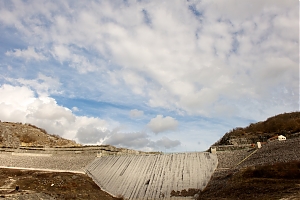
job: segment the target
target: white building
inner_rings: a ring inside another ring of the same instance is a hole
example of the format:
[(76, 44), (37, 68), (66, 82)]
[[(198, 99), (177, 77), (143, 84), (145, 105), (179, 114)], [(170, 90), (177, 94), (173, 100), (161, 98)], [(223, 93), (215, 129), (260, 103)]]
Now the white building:
[(279, 135), (278, 138), (279, 141), (283, 141), (286, 140), (286, 137), (282, 135)]

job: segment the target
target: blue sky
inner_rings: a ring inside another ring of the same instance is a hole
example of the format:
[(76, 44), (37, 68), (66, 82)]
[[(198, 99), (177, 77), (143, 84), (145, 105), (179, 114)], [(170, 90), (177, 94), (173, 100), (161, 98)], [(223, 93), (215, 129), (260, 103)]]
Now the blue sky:
[(299, 110), (299, 6), (297, 1), (254, 0), (202, 1), (69, 1), (14, 1), (0, 1), (0, 120), (31, 123), (46, 129), (49, 133), (57, 134), (84, 144), (107, 144), (140, 150), (176, 152), (205, 150), (227, 132), (236, 127), (242, 127), (280, 113)]

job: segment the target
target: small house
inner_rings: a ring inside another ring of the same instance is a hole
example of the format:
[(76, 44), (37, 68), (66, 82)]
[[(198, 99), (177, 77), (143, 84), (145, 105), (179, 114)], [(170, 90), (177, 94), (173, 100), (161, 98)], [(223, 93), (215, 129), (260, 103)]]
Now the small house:
[(212, 154), (216, 154), (217, 149), (215, 148), (217, 147), (211, 147), (211, 149), (210, 149)]
[(278, 138), (279, 141), (283, 141), (286, 140), (286, 137), (282, 135), (279, 135)]

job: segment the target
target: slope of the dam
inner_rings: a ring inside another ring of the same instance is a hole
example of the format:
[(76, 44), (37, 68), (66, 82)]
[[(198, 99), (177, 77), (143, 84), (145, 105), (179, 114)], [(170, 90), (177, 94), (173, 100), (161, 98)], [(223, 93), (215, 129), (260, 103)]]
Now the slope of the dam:
[(127, 199), (168, 199), (171, 195), (171, 191), (181, 191), (191, 189), (199, 189), (201, 190), (205, 188), (218, 164), (217, 156), (206, 152), (200, 152), (196, 153), (191, 153), (169, 154), (162, 155), (112, 156), (101, 157), (96, 159), (86, 167), (86, 173), (103, 189), (115, 196), (120, 195)]

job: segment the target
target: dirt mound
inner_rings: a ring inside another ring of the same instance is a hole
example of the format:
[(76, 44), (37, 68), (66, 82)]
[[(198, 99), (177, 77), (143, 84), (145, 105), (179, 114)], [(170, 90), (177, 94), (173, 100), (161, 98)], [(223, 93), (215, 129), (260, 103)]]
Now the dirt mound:
[(48, 134), (45, 130), (37, 127), (35, 125), (18, 123), (6, 122), (0, 122), (0, 146), (4, 147), (8, 147), (17, 148), (20, 146), (26, 146), (39, 147), (37, 146), (46, 147), (57, 147), (55, 146), (63, 147), (78, 146), (82, 146), (74, 141), (69, 140), (59, 137), (61, 136)]

